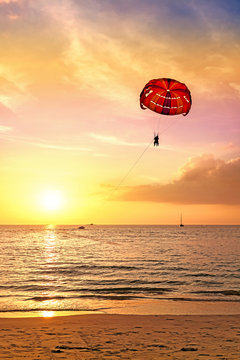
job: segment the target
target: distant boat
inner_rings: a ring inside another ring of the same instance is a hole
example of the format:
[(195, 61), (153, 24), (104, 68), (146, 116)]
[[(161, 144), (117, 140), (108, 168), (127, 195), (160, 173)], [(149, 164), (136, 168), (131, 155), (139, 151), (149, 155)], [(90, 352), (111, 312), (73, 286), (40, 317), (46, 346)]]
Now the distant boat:
[(184, 225), (182, 222), (182, 215), (181, 213), (180, 220), (180, 225), (178, 226), (183, 227)]
[(79, 226), (78, 229), (85, 229), (85, 227), (83, 226)]

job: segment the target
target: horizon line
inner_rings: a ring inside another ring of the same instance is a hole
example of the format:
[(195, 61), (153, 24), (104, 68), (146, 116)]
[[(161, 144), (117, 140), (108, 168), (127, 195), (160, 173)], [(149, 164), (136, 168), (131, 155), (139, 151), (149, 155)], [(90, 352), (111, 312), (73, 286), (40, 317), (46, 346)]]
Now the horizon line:
[[(49, 225), (56, 226), (179, 226), (179, 224), (178, 223), (164, 224), (131, 224), (127, 223), (125, 224), (121, 224), (113, 223), (115, 224), (99, 223), (83, 223), (79, 224), (75, 223), (67, 224), (62, 223), (62, 224), (45, 223), (39, 224), (34, 223), (32, 224), (0, 224), (0, 226), (51, 226)], [(198, 224), (194, 223), (190, 224), (186, 223), (188, 224), (184, 224), (184, 226), (240, 226), (240, 224)]]

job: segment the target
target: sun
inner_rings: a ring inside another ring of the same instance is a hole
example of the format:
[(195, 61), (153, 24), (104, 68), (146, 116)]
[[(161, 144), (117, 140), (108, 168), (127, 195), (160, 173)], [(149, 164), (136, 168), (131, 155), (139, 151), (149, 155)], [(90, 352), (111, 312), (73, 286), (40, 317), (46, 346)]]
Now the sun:
[(53, 316), (55, 316), (55, 312), (54, 311), (44, 310), (42, 311), (41, 312), (41, 316), (45, 318), (55, 317)]
[(46, 190), (41, 194), (40, 199), (41, 206), (42, 206), (44, 210), (51, 211), (56, 211), (61, 209), (63, 205), (63, 197), (62, 193), (58, 190)]

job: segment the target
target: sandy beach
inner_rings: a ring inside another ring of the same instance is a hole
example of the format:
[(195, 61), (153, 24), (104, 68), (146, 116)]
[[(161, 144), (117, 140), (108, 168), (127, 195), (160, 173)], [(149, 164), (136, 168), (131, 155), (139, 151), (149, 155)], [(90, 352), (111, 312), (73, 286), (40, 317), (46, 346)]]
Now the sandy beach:
[(30, 360), (61, 359), (139, 359), (144, 360), (163, 359), (212, 359), (218, 359), (222, 360), (231, 359), (239, 360), (240, 356), (240, 315), (207, 316), (187, 315), (181, 316), (119, 315), (93, 314), (89, 315), (63, 316), (48, 318), (0, 318), (0, 359), (26, 359)]

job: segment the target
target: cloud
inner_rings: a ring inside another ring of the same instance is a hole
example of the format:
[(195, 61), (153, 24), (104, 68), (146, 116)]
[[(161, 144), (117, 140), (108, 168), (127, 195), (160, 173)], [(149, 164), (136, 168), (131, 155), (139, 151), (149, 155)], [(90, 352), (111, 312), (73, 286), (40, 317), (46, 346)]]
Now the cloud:
[[(17, 82), (24, 82), (26, 90), (36, 97), (46, 96), (53, 97), (71, 93), (89, 99), (94, 99), (94, 105), (101, 97), (108, 102), (119, 103), (128, 108), (128, 113), (135, 110), (136, 92), (156, 73), (179, 77), (188, 83), (197, 84), (196, 90), (217, 94), (224, 92), (211, 90), (219, 87), (213, 79), (219, 78), (219, 68), (225, 77), (223, 81), (228, 81), (228, 69), (237, 69), (238, 63), (233, 64), (229, 59), (234, 47), (226, 51), (225, 46), (233, 41), (230, 33), (229, 40), (217, 45), (209, 38), (205, 20), (201, 14), (212, 13), (213, 9), (209, 4), (194, 6), (194, 2), (185, 0), (168, 2), (156, 0), (149, 2), (139, 0), (115, 2), (108, 0), (101, 1), (89, 0), (87, 8), (83, 0), (21, 1), (1, 1), (1, 12), (12, 20), (17, 17), (21, 17), (13, 26), (12, 21), (3, 24), (8, 33), (7, 39), (0, 37), (5, 63), (10, 65), (14, 77), (21, 75)], [(222, 29), (214, 23), (213, 27), (219, 31)], [(184, 40), (185, 47), (179, 38)], [(198, 11), (202, 6), (204, 11)], [(201, 73), (201, 82), (198, 81)], [(214, 58), (216, 52), (219, 56)], [(194, 22), (194, 27), (189, 30)]]
[(22, 0), (0, 0), (0, 17), (6, 17), (11, 20), (15, 20), (19, 18), (21, 11)]
[(119, 146), (139, 147), (147, 146), (149, 144), (145, 143), (140, 143), (128, 142), (124, 140), (118, 138), (114, 136), (103, 135), (99, 134), (91, 133), (90, 135), (93, 139), (98, 140), (106, 144), (109, 144)]
[(9, 119), (13, 119), (15, 116), (14, 112), (9, 108), (3, 104), (2, 104), (0, 100), (0, 115), (1, 119), (5, 118)]
[[(142, 129), (148, 122), (141, 119), (152, 119), (150, 112), (140, 113), (138, 101), (140, 91), (150, 78), (168, 76), (186, 82), (193, 94), (193, 111), (199, 106), (204, 117), (199, 122), (199, 127), (208, 121), (209, 107), (211, 107), (211, 116), (218, 118), (226, 108), (233, 112), (236, 106), (231, 106), (230, 101), (238, 100), (237, 79), (239, 74), (238, 49), (233, 40), (237, 34), (230, 28), (225, 34), (225, 25), (217, 26), (221, 19), (214, 18), (213, 30), (218, 30), (221, 42), (213, 41), (205, 24), (205, 20), (198, 14), (203, 5), (192, 6), (195, 2), (186, 0), (169, 2), (157, 0), (147, 2), (142, 0), (120, 1), (105, 0), (100, 2), (96, 0), (89, 0), (88, 5), (82, 0), (46, 0), (30, 1), (1, 1), (0, 11), (1, 47), (0, 101), (18, 114), (25, 127), (35, 132), (48, 131), (53, 125), (44, 125), (49, 122), (59, 128), (59, 115), (62, 122), (75, 128), (87, 124), (86, 117), (90, 120), (86, 126), (94, 131), (102, 128), (102, 114), (110, 124), (109, 128), (116, 126), (117, 116), (121, 116), (122, 122), (134, 127), (138, 123)], [(215, 103), (220, 97), (229, 98), (219, 105)], [(203, 14), (209, 14), (208, 8), (204, 6)], [(12, 21), (15, 16), (19, 17), (17, 21)], [(66, 112), (66, 119), (62, 116)]]
[(12, 128), (8, 126), (0, 125), (0, 132), (4, 132), (2, 133), (8, 132), (12, 130)]
[[(27, 101), (28, 97), (27, 93), (24, 89), (24, 84), (21, 84), (21, 80), (16, 77), (18, 76), (13, 76), (10, 71), (6, 67), (2, 66), (0, 66), (0, 114), (1, 112), (1, 108), (4, 104), (6, 108), (7, 108), (12, 111), (20, 105)], [(5, 76), (1, 76), (2, 72)]]
[(240, 96), (240, 83), (232, 82), (228, 84), (233, 88), (233, 89), (237, 91), (238, 96)]
[(30, 145), (32, 145), (38, 147), (54, 150), (72, 151), (88, 152), (92, 150), (90, 148), (80, 147), (69, 146), (52, 144), (48, 143), (34, 142), (26, 142)]
[[(220, 0), (220, 6), (214, 7), (206, 1), (200, 4), (192, 1), (182, 0), (180, 5), (178, 0), (168, 2), (156, 0), (149, 2), (139, 0), (115, 2), (106, 0), (101, 2), (94, 0), (90, 0), (87, 9), (83, 0), (72, 0), (69, 4), (68, 16), (62, 16), (57, 20), (61, 21), (69, 36), (70, 44), (65, 53), (65, 65), (75, 70), (70, 80), (79, 86), (79, 90), (90, 92), (95, 99), (101, 97), (113, 102), (119, 101), (129, 108), (136, 100), (136, 93), (145, 82), (153, 76), (164, 74), (181, 79), (192, 87), (195, 93), (206, 94), (211, 94), (211, 102), (213, 96), (217, 98), (225, 96), (230, 92), (230, 97), (235, 95), (234, 89), (228, 86), (230, 72), (231, 76), (238, 72), (238, 62), (234, 60), (238, 58), (237, 47), (234, 46), (238, 38), (235, 30), (230, 27), (230, 19), (226, 18), (226, 24), (220, 20), (226, 16), (224, 10), (224, 2)], [(213, 16), (218, 10), (218, 17)]]
[(3, 3), (11, 4), (12, 3), (16, 3), (19, 1), (17, 0), (0, 0), (0, 4)]
[(84, 147), (64, 144), (62, 143), (60, 144), (44, 140), (44, 139), (33, 137), (32, 138), (11, 133), (13, 129), (12, 127), (6, 126), (0, 124), (0, 140), (1, 138), (7, 141), (13, 141), (17, 143), (25, 144), (31, 146), (45, 149), (54, 150), (73, 152), (92, 152), (93, 150), (92, 148), (88, 147)]
[(63, 53), (69, 45), (68, 37), (61, 23), (55, 20), (50, 12), (49, 14), (44, 0), (34, 2), (21, 0), (23, 1), (0, 2), (0, 30), (1, 53), (0, 76), (0, 87), (5, 86), (9, 91), (9, 99), (11, 96), (14, 102), (16, 95), (15, 89), (10, 87), (10, 83), (23, 92), (25, 96), (36, 98), (48, 94), (56, 94), (57, 91), (68, 91), (64, 85), (63, 78), (68, 72), (62, 60)]
[(143, 201), (150, 202), (192, 204), (215, 204), (236, 205), (240, 205), (240, 189), (239, 185), (240, 173), (240, 157), (226, 162), (222, 160), (216, 159), (211, 155), (204, 155), (202, 156), (193, 158), (189, 160), (181, 170), (181, 175), (171, 183), (165, 184), (150, 184), (126, 188), (126, 193), (121, 196), (120, 200), (131, 201)]

